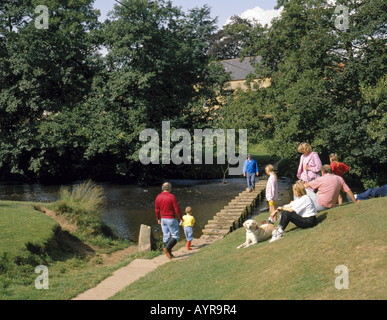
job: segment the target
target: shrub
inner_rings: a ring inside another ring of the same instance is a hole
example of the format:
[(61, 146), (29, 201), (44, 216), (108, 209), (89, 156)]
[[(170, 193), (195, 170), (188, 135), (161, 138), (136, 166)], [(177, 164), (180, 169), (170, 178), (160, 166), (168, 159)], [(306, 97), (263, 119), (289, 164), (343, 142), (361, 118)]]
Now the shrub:
[(102, 187), (95, 184), (90, 180), (88, 181), (77, 185), (70, 190), (66, 188), (61, 188), (60, 193), (60, 197), (56, 204), (56, 212), (66, 216), (71, 222), (76, 224), (81, 232), (90, 235), (94, 235), (101, 234), (103, 230), (103, 227), (100, 221), (100, 212), (105, 203), (105, 199)]

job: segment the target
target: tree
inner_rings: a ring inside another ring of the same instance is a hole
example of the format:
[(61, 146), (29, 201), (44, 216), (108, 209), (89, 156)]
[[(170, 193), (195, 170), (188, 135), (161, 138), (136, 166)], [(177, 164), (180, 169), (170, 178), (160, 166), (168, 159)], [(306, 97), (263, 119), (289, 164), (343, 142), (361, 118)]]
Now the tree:
[[(170, 121), (172, 128), (182, 128), (190, 130), (207, 124), (208, 115), (203, 107), (204, 103), (210, 106), (216, 102), (215, 90), (223, 80), (222, 75), (216, 66), (211, 64), (208, 54), (208, 39), (215, 29), (215, 20), (211, 19), (208, 7), (194, 9), (186, 14), (172, 5), (170, 1), (123, 0), (115, 5), (113, 12), (99, 32), (108, 53), (100, 63), (87, 96), (73, 108), (63, 108), (61, 114), (51, 116), (40, 128), (40, 137), (48, 145), (52, 146), (53, 154), (49, 161), (45, 160), (44, 170), (55, 176), (73, 171), (73, 175), (87, 175), (104, 179), (119, 177), (127, 180), (149, 175), (150, 166), (142, 166), (139, 160), (139, 151), (142, 145), (139, 139), (140, 132), (145, 129), (156, 129), (161, 135), (162, 121)], [(60, 159), (68, 159), (65, 165)], [(157, 174), (162, 174), (159, 167)]]
[(347, 30), (338, 29), (334, 22), (339, 18), (335, 11), (335, 4), (320, 0), (278, 1), (278, 6), (284, 7), (281, 17), (274, 19), (271, 26), (263, 30), (259, 28), (256, 32), (257, 37), (252, 38), (242, 51), (250, 54), (262, 56), (261, 64), (257, 68), (258, 76), (271, 78), (271, 86), (256, 94), (258, 98), (255, 106), (256, 114), (269, 114), (273, 125), (270, 138), (270, 149), (284, 157), (297, 161), (298, 157), (296, 149), (299, 142), (306, 141), (321, 155), (323, 162), (328, 162), (327, 155), (331, 152), (338, 153), (341, 161), (348, 163), (351, 167), (350, 175), (362, 182), (365, 187), (386, 184), (386, 142), (372, 128), (384, 123), (384, 119), (381, 89), (385, 84), (384, 78), (386, 73), (386, 2), (381, 0), (363, 1), (339, 1), (348, 8), (349, 22)]
[[(95, 55), (98, 44), (94, 41), (93, 33), (98, 27), (98, 12), (92, 8), (92, 0), (45, 1), (27, 0), (19, 1), (7, 0), (0, 3), (0, 83), (2, 88), (0, 98), (0, 165), (3, 171), (21, 175), (27, 175), (40, 170), (40, 160), (43, 155), (45, 147), (37, 138), (44, 111), (55, 113), (61, 112), (63, 107), (72, 108), (88, 93), (95, 70)], [(49, 10), (49, 29), (36, 29), (35, 24), (36, 17), (35, 8), (39, 5), (45, 5)]]
[(257, 30), (257, 25), (253, 29), (254, 23), (248, 20), (249, 19), (244, 19), (238, 16), (232, 16), (230, 23), (226, 25), (211, 37), (211, 45), (209, 53), (211, 57), (220, 60), (233, 59), (241, 57), (240, 51), (245, 47), (247, 43), (252, 42), (250, 41), (252, 29)]

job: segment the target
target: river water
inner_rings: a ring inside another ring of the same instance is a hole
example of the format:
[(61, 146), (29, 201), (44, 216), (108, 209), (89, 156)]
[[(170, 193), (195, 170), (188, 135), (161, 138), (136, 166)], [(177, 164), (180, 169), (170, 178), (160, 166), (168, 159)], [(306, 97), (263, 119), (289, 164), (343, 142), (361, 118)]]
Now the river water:
[[(106, 200), (106, 205), (101, 214), (101, 221), (112, 227), (116, 234), (124, 238), (137, 242), (141, 223), (151, 227), (156, 238), (161, 235), (161, 229), (157, 222), (154, 211), (154, 200), (161, 191), (161, 186), (142, 187), (134, 185), (124, 185), (109, 183), (102, 183)], [(196, 221), (194, 229), (194, 238), (201, 237), (202, 230), (209, 220), (235, 197), (246, 188), (246, 180), (242, 178), (232, 178), (227, 180), (228, 184), (223, 184), (221, 180), (204, 181), (200, 180), (169, 180), (172, 185), (172, 192), (176, 197), (183, 215), (186, 206), (191, 206)], [(55, 202), (58, 198), (59, 186), (36, 184), (16, 184), (0, 183), (0, 200), (43, 202)], [(278, 178), (279, 198), (277, 205), (287, 204), (292, 198), (291, 185), (292, 181), (286, 178)], [(268, 206), (267, 201), (263, 201), (253, 212), (252, 216), (262, 213)], [(184, 233), (181, 231), (181, 239), (184, 239)]]

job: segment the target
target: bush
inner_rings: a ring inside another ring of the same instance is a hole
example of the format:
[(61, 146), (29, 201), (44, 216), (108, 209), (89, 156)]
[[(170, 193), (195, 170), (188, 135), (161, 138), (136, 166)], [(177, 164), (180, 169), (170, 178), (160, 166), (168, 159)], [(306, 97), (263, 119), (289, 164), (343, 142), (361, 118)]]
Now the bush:
[(71, 191), (66, 188), (61, 188), (60, 193), (60, 199), (57, 201), (55, 211), (59, 214), (65, 215), (72, 223), (76, 224), (81, 232), (90, 235), (94, 235), (101, 234), (104, 228), (100, 221), (100, 212), (105, 203), (105, 199), (102, 187), (95, 184), (90, 180), (86, 182), (75, 186)]

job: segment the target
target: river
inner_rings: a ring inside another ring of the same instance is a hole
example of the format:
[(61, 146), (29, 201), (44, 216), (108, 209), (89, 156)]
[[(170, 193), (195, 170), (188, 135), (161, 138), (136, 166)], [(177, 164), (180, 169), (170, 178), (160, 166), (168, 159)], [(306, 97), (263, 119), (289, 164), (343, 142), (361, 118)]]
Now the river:
[[(124, 238), (137, 242), (141, 223), (152, 227), (155, 237), (161, 236), (161, 231), (154, 214), (154, 202), (156, 197), (161, 191), (161, 186), (152, 186), (144, 188), (136, 185), (125, 185), (109, 183), (101, 183), (106, 199), (106, 205), (101, 214), (101, 222), (112, 227), (116, 234)], [(177, 198), (182, 213), (186, 206), (191, 206), (196, 222), (194, 229), (194, 238), (201, 237), (202, 230), (209, 220), (235, 197), (246, 188), (246, 181), (242, 178), (232, 178), (227, 180), (228, 184), (223, 184), (221, 180), (204, 181), (200, 180), (169, 180), (172, 185), (172, 192)], [(0, 200), (25, 201), (49, 203), (58, 200), (58, 193), (61, 186), (56, 185), (0, 183)], [(282, 205), (287, 203), (292, 199), (291, 180), (283, 177), (278, 179), (279, 197), (276, 205)], [(264, 211), (268, 206), (267, 201), (262, 201), (252, 214), (254, 216)], [(185, 238), (182, 232), (181, 239)]]

